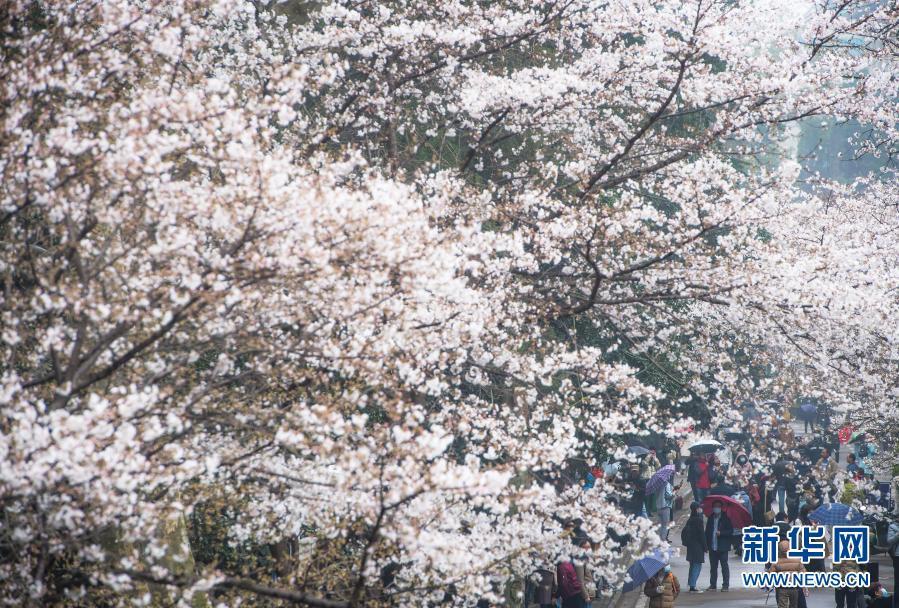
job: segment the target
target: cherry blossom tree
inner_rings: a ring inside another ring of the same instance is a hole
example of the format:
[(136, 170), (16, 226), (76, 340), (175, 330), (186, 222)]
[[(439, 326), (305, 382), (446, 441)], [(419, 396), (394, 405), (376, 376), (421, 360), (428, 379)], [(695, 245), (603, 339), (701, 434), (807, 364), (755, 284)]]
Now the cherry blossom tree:
[[(585, 493), (560, 481), (558, 471), (597, 447), (619, 455), (623, 434), (668, 430), (691, 407), (720, 408), (729, 396), (752, 387), (735, 362), (738, 350), (753, 347), (761, 358), (796, 352), (823, 373), (843, 363), (836, 345), (864, 337), (861, 367), (888, 362), (873, 312), (894, 310), (890, 231), (877, 223), (892, 208), (875, 204), (888, 185), (808, 194), (797, 185), (800, 164), (784, 155), (785, 127), (814, 115), (851, 115), (880, 131), (889, 128), (890, 114), (862, 111), (890, 93), (882, 54), (845, 52), (838, 36), (890, 18), (880, 6), (809, 6), (814, 18), (757, 2), (631, 0), (612, 6), (592, 0), (463, 3), (381, 2), (265, 5), (224, 0), (118, 0), (103, 3), (11, 2), (2, 23), (3, 122), (0, 215), (3, 353), (0, 458), (0, 578), (6, 603), (84, 603), (106, 595), (137, 604), (164, 593), (181, 602), (265, 596), (323, 608), (501, 598), (512, 581), (570, 553), (572, 528), (590, 535), (595, 573), (615, 585), (632, 557), (660, 542), (646, 521), (630, 519), (613, 504), (605, 482)], [(251, 573), (192, 563), (182, 522), (201, 505), (224, 505), (231, 522), (228, 541), (290, 550), (283, 563)], [(841, 309), (808, 282), (819, 274), (841, 294), (866, 266), (870, 235), (881, 235), (877, 258), (886, 272)], [(819, 376), (838, 392), (857, 369)], [(840, 257), (843, 238), (853, 235), (856, 257)], [(815, 350), (796, 337), (814, 335)]]

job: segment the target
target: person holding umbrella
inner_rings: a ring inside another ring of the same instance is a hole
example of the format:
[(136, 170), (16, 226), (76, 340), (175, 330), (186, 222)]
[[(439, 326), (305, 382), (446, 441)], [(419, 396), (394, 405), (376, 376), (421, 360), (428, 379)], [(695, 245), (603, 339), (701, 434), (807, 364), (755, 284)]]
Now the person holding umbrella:
[(681, 541), (686, 550), (686, 558), (689, 564), (688, 579), (689, 592), (694, 593), (702, 593), (702, 590), (697, 588), (698, 581), (708, 548), (704, 527), (703, 514), (699, 502), (692, 502), (690, 506), (690, 515), (681, 532)]
[(669, 464), (658, 470), (646, 484), (646, 495), (655, 495), (655, 503), (659, 516), (660, 524), (659, 535), (662, 540), (668, 541), (668, 528), (671, 521), (675, 487), (671, 483), (675, 473), (675, 465)]
[(700, 453), (695, 462), (698, 473), (696, 477), (696, 492), (695, 499), (701, 503), (708, 495), (711, 488), (710, 471), (710, 467), (706, 454)]
[(813, 433), (815, 430), (815, 425), (818, 414), (818, 409), (816, 404), (812, 400), (807, 400), (799, 405), (799, 413), (804, 422), (804, 432), (806, 435), (809, 431), (810, 426)]
[(660, 572), (669, 561), (670, 551), (664, 551), (656, 548), (652, 553), (639, 559), (628, 568), (627, 573), (628, 580), (623, 586), (622, 591), (627, 592), (635, 590)]
[(680, 587), (679, 582), (671, 570), (670, 564), (666, 564), (660, 571), (645, 583), (644, 588), (644, 594), (650, 598), (649, 603), (649, 608), (674, 608), (674, 603), (680, 592)]
[(712, 512), (706, 523), (705, 530), (706, 543), (709, 549), (710, 573), (710, 581), (709, 590), (717, 590), (718, 568), (720, 563), (722, 576), (722, 592), (728, 591), (730, 576), (728, 560), (728, 556), (731, 546), (734, 533), (734, 527), (728, 515), (724, 513), (722, 500), (716, 497), (711, 501)]

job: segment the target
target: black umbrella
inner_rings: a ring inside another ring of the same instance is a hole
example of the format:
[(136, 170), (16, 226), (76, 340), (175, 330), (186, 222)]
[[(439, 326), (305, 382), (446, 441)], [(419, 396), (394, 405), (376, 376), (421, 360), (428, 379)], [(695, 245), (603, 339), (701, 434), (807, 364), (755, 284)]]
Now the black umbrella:
[(710, 489), (708, 493), (709, 496), (726, 496), (730, 497), (737, 492), (737, 488), (731, 485), (724, 483), (719, 483)]
[(807, 402), (800, 404), (797, 418), (798, 417), (800, 419), (810, 421), (814, 420), (818, 414), (818, 407), (814, 403)]
[(738, 431), (727, 431), (724, 435), (724, 439), (728, 441), (744, 441), (749, 437), (746, 433)]
[(632, 454), (638, 456), (643, 456), (649, 453), (650, 450), (645, 447), (636, 445), (632, 445), (627, 448), (627, 453)]
[(688, 446), (687, 450), (703, 453), (712, 453), (723, 447), (721, 443), (712, 439), (702, 439)]
[(806, 459), (812, 462), (816, 462), (819, 458), (822, 450), (830, 447), (828, 443), (824, 438), (818, 437), (810, 442), (801, 450)]

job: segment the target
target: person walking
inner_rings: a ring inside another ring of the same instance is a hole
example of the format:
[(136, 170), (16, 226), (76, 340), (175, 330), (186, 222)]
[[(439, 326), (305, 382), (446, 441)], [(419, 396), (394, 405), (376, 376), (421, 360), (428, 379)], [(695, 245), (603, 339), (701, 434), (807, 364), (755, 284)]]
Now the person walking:
[(646, 491), (645, 493), (646, 480), (638, 478), (633, 481), (633, 489), (631, 499), (631, 505), (632, 513), (637, 517), (648, 517), (646, 502)]
[[(776, 561), (767, 565), (765, 570), (772, 570), (775, 572), (804, 572), (805, 569), (800, 559), (796, 558), (786, 557), (789, 550), (789, 543), (786, 537), (788, 526), (781, 527), (780, 540), (778, 546), (778, 557)], [(776, 587), (775, 592), (776, 604), (777, 608), (798, 608), (799, 604), (799, 594), (804, 592), (799, 587)]]
[(555, 574), (552, 570), (543, 568), (537, 571), (536, 575), (539, 579), (536, 585), (534, 596), (534, 601), (538, 604), (539, 608), (553, 608), (555, 605), (554, 598), (557, 594), (557, 588)]
[(765, 474), (757, 474), (755, 489), (757, 496), (756, 501), (753, 505), (752, 511), (753, 521), (754, 525), (759, 526), (769, 525), (773, 520), (774, 513), (771, 510), (771, 501), (769, 489), (770, 487), (770, 480)]
[[(806, 520), (809, 523), (805, 523), (802, 525), (810, 525), (813, 530), (816, 530), (823, 527), (825, 550), (825, 555), (832, 555), (831, 535), (827, 527), (813, 521)], [(808, 572), (825, 572), (826, 568), (826, 562), (825, 558), (814, 558), (809, 560), (807, 567)]]
[(734, 530), (731, 522), (723, 510), (723, 501), (715, 500), (712, 504), (712, 513), (706, 522), (705, 531), (706, 542), (709, 549), (710, 575), (710, 583), (709, 590), (717, 589), (718, 568), (720, 563), (722, 577), (722, 583), (721, 592), (729, 591), (729, 584), (730, 576), (728, 560), (728, 555), (731, 548)]
[(854, 480), (859, 475), (860, 468), (856, 461), (856, 455), (853, 453), (848, 453), (846, 457), (846, 471)]
[(776, 512), (786, 512), (786, 462), (778, 461), (774, 466), (774, 480), (773, 485), (774, 493), (777, 504)]
[(691, 488), (693, 500), (699, 501), (699, 497), (697, 483), (700, 474), (699, 457), (695, 452), (690, 452), (690, 455), (683, 461), (687, 468), (687, 481)]
[(675, 488), (669, 479), (656, 493), (656, 497), (655, 502), (660, 521), (659, 536), (663, 541), (669, 542), (669, 526), (672, 518)]
[(681, 543), (686, 549), (686, 558), (689, 564), (688, 579), (688, 585), (690, 593), (702, 593), (702, 590), (697, 587), (698, 581), (708, 548), (704, 526), (703, 515), (699, 502), (692, 502), (690, 506), (690, 515), (681, 532)]
[(821, 451), (820, 456), (815, 465), (816, 470), (818, 479), (831, 480), (835, 477), (838, 470), (837, 462), (831, 457), (829, 448), (823, 448)]
[[(837, 587), (834, 591), (836, 604), (836, 608), (866, 608), (866, 604), (862, 587)], [(848, 573), (858, 573), (862, 572), (862, 568), (856, 561), (843, 559), (836, 566), (839, 573), (845, 578)]]
[(814, 433), (817, 419), (817, 413), (804, 413), (803, 418), (804, 425), (804, 429), (803, 434), (809, 434), (809, 427), (811, 430)]
[(899, 578), (899, 519), (895, 519), (889, 523), (887, 538), (888, 553), (891, 557), (893, 568), (893, 608), (899, 608)]
[(649, 603), (649, 608), (674, 608), (675, 603), (680, 591), (680, 586), (678, 580), (671, 570), (670, 564), (666, 564), (662, 570), (647, 581), (644, 585), (644, 594), (650, 598)]
[(557, 593), (561, 601), (561, 608), (587, 608), (591, 600), (588, 590), (588, 584), (587, 569), (583, 563), (576, 562), (572, 560), (558, 563), (556, 574)]

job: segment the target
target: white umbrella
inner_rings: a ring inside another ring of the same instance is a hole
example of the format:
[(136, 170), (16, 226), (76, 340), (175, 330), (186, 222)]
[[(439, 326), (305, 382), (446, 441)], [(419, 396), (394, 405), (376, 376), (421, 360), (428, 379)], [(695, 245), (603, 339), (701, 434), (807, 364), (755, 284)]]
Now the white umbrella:
[(723, 447), (721, 443), (713, 439), (701, 439), (686, 447), (690, 451), (713, 452)]

